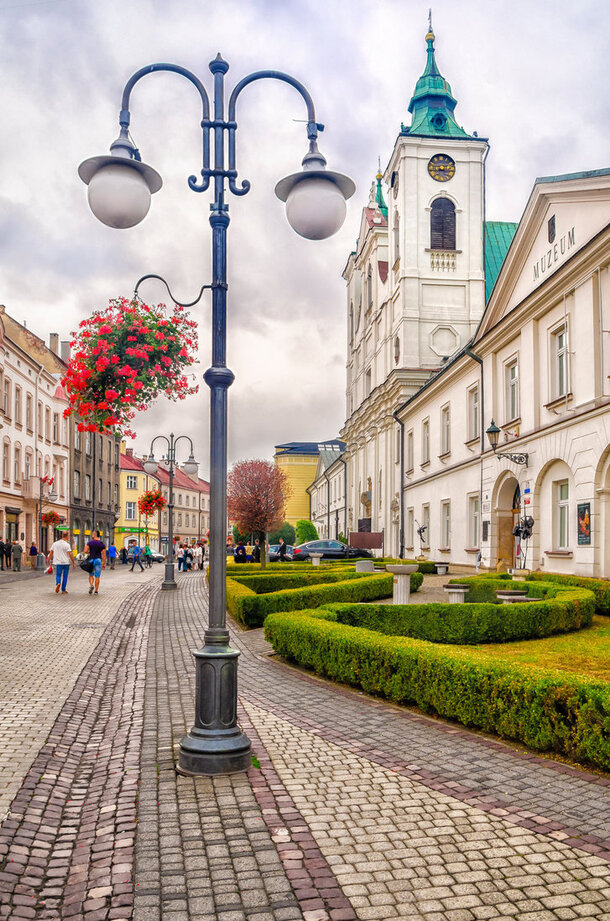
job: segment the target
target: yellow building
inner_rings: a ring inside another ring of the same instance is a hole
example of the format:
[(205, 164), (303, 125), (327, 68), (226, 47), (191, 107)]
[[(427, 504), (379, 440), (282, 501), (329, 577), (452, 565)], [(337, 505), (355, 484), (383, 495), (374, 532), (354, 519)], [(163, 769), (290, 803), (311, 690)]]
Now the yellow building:
[[(289, 497), (286, 504), (285, 521), (294, 526), (299, 519), (310, 519), (310, 497), (306, 489), (316, 480), (318, 461), (321, 444), (309, 442), (292, 442), (275, 446), (274, 462), (286, 475), (290, 491)], [(322, 445), (343, 446), (341, 441), (334, 439)]]
[(147, 474), (143, 468), (143, 462), (133, 455), (133, 450), (126, 447), (124, 441), (121, 445), (120, 466), (120, 495), (119, 516), (115, 525), (115, 544), (119, 552), (123, 547), (128, 548), (130, 543), (148, 544), (154, 552), (159, 550), (159, 512), (147, 518), (141, 516), (138, 507), (138, 498), (148, 490), (159, 486), (158, 477)]

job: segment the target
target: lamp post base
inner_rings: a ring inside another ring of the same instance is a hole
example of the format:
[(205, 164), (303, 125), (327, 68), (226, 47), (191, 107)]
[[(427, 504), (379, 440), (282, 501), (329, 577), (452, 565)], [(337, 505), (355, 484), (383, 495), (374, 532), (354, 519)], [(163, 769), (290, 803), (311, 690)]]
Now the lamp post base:
[(227, 774), (246, 771), (251, 765), (251, 742), (237, 724), (237, 661), (239, 652), (230, 648), (226, 643), (219, 644), (206, 635), (206, 646), (194, 653), (196, 664), (195, 724), (187, 735), (181, 740), (177, 772), (190, 776)]
[(161, 586), (162, 590), (177, 590), (177, 584), (175, 580), (174, 571), (174, 563), (165, 563), (165, 575), (164, 580)]

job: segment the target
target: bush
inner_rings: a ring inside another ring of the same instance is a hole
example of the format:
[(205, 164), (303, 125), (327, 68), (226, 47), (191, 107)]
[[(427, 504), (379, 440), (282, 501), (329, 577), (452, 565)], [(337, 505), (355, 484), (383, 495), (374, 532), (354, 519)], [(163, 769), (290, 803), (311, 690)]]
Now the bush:
[(294, 527), (288, 522), (284, 522), (282, 526), (278, 529), (269, 533), (268, 538), (269, 544), (275, 544), (279, 543), (279, 538), (282, 537), (287, 545), (294, 545), (296, 532)]
[[(361, 578), (352, 578), (332, 583), (312, 585), (257, 595), (252, 589), (231, 578), (227, 578), (227, 607), (231, 614), (242, 624), (250, 628), (261, 627), (268, 613), (280, 611), (291, 611), (314, 607), (333, 602), (357, 602), (370, 601), (390, 596), (392, 592), (393, 578), (391, 574), (362, 574)], [(417, 591), (424, 577), (420, 574), (414, 573), (411, 577), (411, 591)]]
[[(496, 603), (495, 595), (479, 599), (474, 603), (455, 604), (363, 605), (335, 604), (325, 605), (324, 609), (334, 612), (338, 623), (363, 628), (387, 635), (415, 637), (436, 643), (468, 645), (503, 642), (544, 637), (576, 630), (591, 624), (594, 611), (594, 598), (592, 593), (584, 589), (566, 588), (540, 583), (533, 589), (541, 601), (503, 605)], [(490, 583), (471, 586), (471, 593), (476, 590), (482, 595), (491, 591)], [(497, 587), (505, 587), (507, 583), (499, 582)]]
[(527, 581), (537, 581), (552, 582), (565, 585), (576, 586), (588, 589), (594, 593), (596, 601), (596, 613), (605, 616), (610, 616), (610, 582), (605, 580), (592, 578), (588, 577), (539, 572), (531, 573), (527, 576)]
[(371, 574), (351, 572), (321, 572), (309, 569), (305, 572), (294, 571), (286, 573), (281, 571), (267, 574), (231, 574), (232, 579), (253, 590), (257, 595), (271, 593), (293, 588), (305, 587), (318, 584), (331, 583), (365, 577)]
[(375, 558), (375, 563), (382, 565), (388, 564), (393, 565), (418, 565), (418, 571), (424, 574), (436, 574), (435, 562), (427, 560), (420, 561), (412, 559), (405, 559), (385, 557)]
[(314, 524), (310, 521), (305, 519), (301, 519), (296, 522), (296, 544), (299, 545), (305, 542), (318, 539), (318, 534)]
[(417, 705), (421, 710), (518, 741), (540, 751), (553, 750), (606, 771), (610, 769), (610, 688), (605, 684), (568, 675), (549, 674), (533, 669), (474, 659), (468, 650), (437, 645), (410, 638), (383, 635), (333, 622), (337, 615), (332, 611), (308, 611), (297, 613), (272, 613), (265, 622), (265, 634), (277, 653), (332, 679), (359, 687), (367, 693), (385, 697), (399, 704)]

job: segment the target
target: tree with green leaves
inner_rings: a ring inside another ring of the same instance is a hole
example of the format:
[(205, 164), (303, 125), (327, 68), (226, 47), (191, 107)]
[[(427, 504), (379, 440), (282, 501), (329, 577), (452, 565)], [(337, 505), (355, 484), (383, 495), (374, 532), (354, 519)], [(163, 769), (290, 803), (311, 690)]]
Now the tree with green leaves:
[(318, 534), (315, 526), (310, 520), (304, 519), (299, 519), (296, 524), (296, 537), (297, 545), (313, 540), (318, 539)]
[(275, 530), (269, 533), (269, 543), (274, 544), (278, 543), (281, 536), (287, 545), (294, 545), (296, 532), (294, 527), (288, 522), (284, 522), (281, 528)]

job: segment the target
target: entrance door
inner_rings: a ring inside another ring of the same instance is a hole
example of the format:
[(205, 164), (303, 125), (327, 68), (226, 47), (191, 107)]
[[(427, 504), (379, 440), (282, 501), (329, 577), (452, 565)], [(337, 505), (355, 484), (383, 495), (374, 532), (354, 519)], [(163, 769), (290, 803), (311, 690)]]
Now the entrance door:
[(6, 512), (6, 536), (9, 542), (18, 540), (18, 515), (16, 514)]
[(496, 505), (497, 527), (497, 562), (501, 569), (505, 569), (515, 566), (516, 540), (513, 536), (513, 530), (519, 518), (520, 510), (520, 491), (518, 481), (513, 477), (509, 477), (500, 488)]

